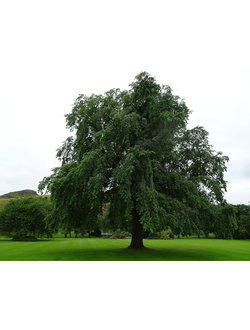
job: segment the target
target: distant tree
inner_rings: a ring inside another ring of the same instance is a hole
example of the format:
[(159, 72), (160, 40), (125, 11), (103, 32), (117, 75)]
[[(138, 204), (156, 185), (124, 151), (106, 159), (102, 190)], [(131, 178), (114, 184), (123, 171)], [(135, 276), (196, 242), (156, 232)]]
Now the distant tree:
[[(185, 234), (199, 233), (201, 228), (205, 227), (199, 213), (201, 209), (212, 203), (226, 205), (223, 195), (226, 188), (224, 177), (228, 157), (214, 151), (208, 141), (208, 133), (200, 126), (188, 131), (187, 124), (190, 112), (183, 100), (173, 95), (169, 86), (160, 86), (147, 72), (142, 72), (136, 78), (129, 91), (125, 90), (113, 89), (103, 95), (80, 96), (76, 99), (71, 113), (66, 115), (67, 127), (76, 134), (68, 138), (58, 150), (57, 157), (61, 162), (61, 166), (54, 169), (52, 175), (43, 179), (39, 185), (39, 191), (50, 190), (54, 207), (53, 221), (60, 223), (72, 223), (77, 217), (83, 226), (94, 228), (97, 220), (102, 211), (102, 205), (109, 203), (109, 219), (113, 227), (124, 228), (133, 233), (130, 248), (143, 248), (143, 230), (152, 232), (160, 228), (171, 228), (173, 232)], [(231, 222), (229, 228), (234, 229), (234, 220), (229, 216), (226, 221)]]
[(236, 239), (249, 239), (250, 237), (250, 207), (249, 205), (239, 204), (238, 205), (234, 205), (234, 209), (235, 208), (237, 212), (236, 215), (237, 225), (238, 227), (233, 236)]
[(29, 196), (10, 200), (6, 205), (4, 209), (0, 213), (0, 232), (3, 236), (12, 237), (19, 240), (25, 240), (29, 238), (35, 238), (43, 236), (46, 236), (47, 238), (52, 237), (52, 232), (46, 225), (44, 220), (46, 216), (50, 213), (52, 209), (52, 205), (50, 201), (46, 199), (41, 197), (37, 197)]
[(228, 204), (221, 204), (216, 206), (216, 216), (215, 220), (212, 225), (213, 225), (213, 229), (212, 231), (215, 235), (217, 238), (228, 239), (232, 239), (234, 233), (237, 228), (236, 216), (235, 215), (236, 211), (234, 207), (232, 205)]

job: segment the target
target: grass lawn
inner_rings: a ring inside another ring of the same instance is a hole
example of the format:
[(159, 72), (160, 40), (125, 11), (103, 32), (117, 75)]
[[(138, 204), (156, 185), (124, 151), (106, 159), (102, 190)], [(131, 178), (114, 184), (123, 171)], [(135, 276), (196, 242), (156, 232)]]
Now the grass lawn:
[(109, 239), (97, 238), (58, 238), (39, 240), (36, 242), (16, 242), (9, 239), (0, 238), (0, 260), (3, 261), (124, 261), (220, 261), (250, 261), (250, 240), (223, 240), (211, 238), (204, 239), (190, 238), (185, 238), (170, 240), (144, 240), (144, 244), (147, 248), (143, 250), (135, 251), (126, 249), (130, 243), (130, 240)]

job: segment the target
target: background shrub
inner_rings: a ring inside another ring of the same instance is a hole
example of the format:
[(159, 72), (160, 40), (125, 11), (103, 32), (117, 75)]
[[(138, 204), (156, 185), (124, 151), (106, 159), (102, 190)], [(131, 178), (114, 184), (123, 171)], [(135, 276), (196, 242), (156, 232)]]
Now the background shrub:
[(174, 236), (170, 228), (167, 229), (169, 230), (163, 230), (157, 231), (150, 233), (149, 234), (147, 238), (150, 239), (170, 239), (174, 238)]
[(47, 226), (44, 220), (47, 215), (51, 212), (52, 206), (51, 202), (47, 199), (40, 197), (29, 196), (21, 198), (12, 199), (6, 204), (4, 208), (0, 213), (0, 234), (8, 237), (12, 237), (16, 240), (21, 240), (34, 239), (37, 237), (46, 236), (47, 238), (52, 237), (52, 232)]
[(150, 239), (158, 239), (159, 237), (158, 232), (150, 232), (147, 238)]
[(129, 238), (131, 237), (131, 233), (127, 232), (128, 231), (124, 231), (117, 229), (119, 230), (116, 230), (110, 238), (116, 238), (120, 239)]

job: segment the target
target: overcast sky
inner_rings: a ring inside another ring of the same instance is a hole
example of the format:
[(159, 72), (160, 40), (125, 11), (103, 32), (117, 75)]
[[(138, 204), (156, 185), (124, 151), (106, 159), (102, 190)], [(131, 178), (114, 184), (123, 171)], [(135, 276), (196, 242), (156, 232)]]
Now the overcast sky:
[(203, 126), (209, 133), (209, 141), (216, 151), (221, 151), (230, 158), (225, 178), (228, 182), (226, 197), (228, 203), (237, 204), (248, 204), (250, 200), (250, 84), (250, 70), (185, 70), (157, 69), (67, 70), (4, 70), (0, 71), (0, 195), (17, 190), (30, 189), (37, 191), (38, 183), (46, 176), (51, 175), (51, 169), (61, 164), (55, 157), (56, 151), (71, 133), (67, 129), (64, 115), (71, 112), (73, 102), (79, 94), (101, 94), (113, 88), (130, 89), (129, 85), (141, 71), (146, 71), (156, 78), (157, 83), (171, 86), (173, 94), (185, 99), (186, 106), (194, 112), (190, 115), (188, 127)]

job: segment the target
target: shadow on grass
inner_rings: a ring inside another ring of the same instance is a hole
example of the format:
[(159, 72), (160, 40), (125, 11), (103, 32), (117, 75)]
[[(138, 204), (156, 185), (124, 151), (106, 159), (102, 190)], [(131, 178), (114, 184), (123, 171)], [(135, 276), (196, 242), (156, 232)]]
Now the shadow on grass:
[(203, 250), (195, 249), (179, 249), (181, 250), (164, 248), (163, 249), (157, 248), (150, 248), (146, 247), (145, 249), (141, 249), (137, 250), (136, 249), (120, 248), (105, 248), (99, 249), (81, 248), (68, 248), (67, 250), (58, 252), (54, 251), (46, 251), (46, 255), (44, 260), (64, 261), (205, 261), (228, 260), (225, 256), (221, 255), (215, 255), (207, 253)]

